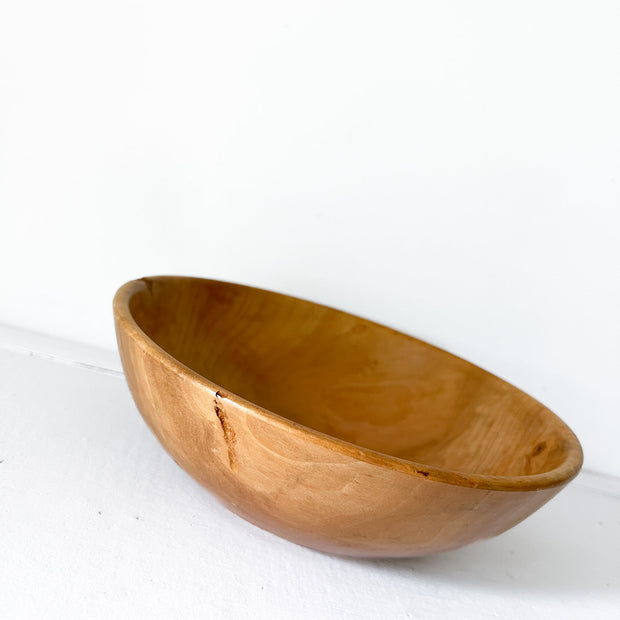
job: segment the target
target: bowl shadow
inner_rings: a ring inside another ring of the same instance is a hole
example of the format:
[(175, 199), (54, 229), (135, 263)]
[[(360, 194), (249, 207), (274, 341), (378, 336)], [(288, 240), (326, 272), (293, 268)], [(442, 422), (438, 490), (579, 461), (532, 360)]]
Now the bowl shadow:
[(371, 565), (375, 568), (401, 577), (429, 580), (461, 585), (483, 590), (519, 592), (580, 593), (587, 591), (620, 591), (620, 574), (617, 569), (620, 544), (620, 498), (573, 483), (549, 503), (525, 521), (502, 535), (453, 551), (426, 557), (400, 559), (348, 559), (353, 562)]

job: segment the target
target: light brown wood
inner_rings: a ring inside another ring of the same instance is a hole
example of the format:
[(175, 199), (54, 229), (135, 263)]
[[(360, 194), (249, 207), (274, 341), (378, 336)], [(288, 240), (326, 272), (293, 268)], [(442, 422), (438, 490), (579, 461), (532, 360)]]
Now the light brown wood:
[(472, 364), (421, 341), (360, 318), (339, 311), (283, 295), (229, 283), (181, 277), (152, 277), (127, 283), (115, 294), (114, 307), (119, 348), (130, 390), (145, 421), (178, 464), (219, 497), (233, 511), (257, 525), (297, 543), (328, 552), (364, 556), (414, 556), (448, 550), (507, 530), (544, 504), (577, 474), (582, 464), (581, 446), (572, 431), (546, 407), (516, 388)]

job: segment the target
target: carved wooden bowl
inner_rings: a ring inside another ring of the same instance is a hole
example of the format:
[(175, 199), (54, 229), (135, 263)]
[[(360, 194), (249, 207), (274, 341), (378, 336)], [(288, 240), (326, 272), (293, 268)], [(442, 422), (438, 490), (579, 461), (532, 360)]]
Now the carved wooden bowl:
[(362, 556), (415, 556), (444, 551), (506, 531), (548, 501), (579, 472), (583, 455), (577, 438), (559, 418), (530, 396), (476, 366), (424, 342), (363, 319), (333, 309), (280, 294), (223, 282), (181, 277), (152, 277), (126, 283), (115, 295), (114, 307), (119, 349), (129, 386), (142, 416), (175, 461), (240, 516), (265, 529), (300, 544), (333, 553)]

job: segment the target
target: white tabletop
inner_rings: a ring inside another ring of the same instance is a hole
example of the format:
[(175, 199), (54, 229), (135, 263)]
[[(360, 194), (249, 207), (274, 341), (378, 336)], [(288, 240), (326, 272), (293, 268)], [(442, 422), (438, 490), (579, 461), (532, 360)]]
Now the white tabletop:
[(620, 617), (620, 480), (587, 471), (541, 510), (503, 536), (438, 556), (403, 560), (357, 560), (329, 556), (295, 545), (252, 526), (225, 509), (170, 459), (143, 423), (131, 399), (114, 354), (4, 327), (0, 329), (0, 612), (2, 618), (462, 618), (612, 618)]

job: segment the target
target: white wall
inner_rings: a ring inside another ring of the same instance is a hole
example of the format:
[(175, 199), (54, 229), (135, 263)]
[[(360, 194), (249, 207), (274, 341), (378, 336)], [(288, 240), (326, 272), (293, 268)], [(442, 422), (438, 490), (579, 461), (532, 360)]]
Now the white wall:
[(323, 302), (384, 322), (451, 350), (512, 381), (555, 409), (577, 432), (585, 446), (586, 466), (619, 475), (620, 276), (620, 5), (615, 2), (253, 2), (161, 1), (55, 2), (6, 0), (0, 9), (0, 183), (2, 283), (0, 321), (114, 348), (110, 301), (117, 286), (128, 279), (156, 273), (194, 274), (258, 285)]

